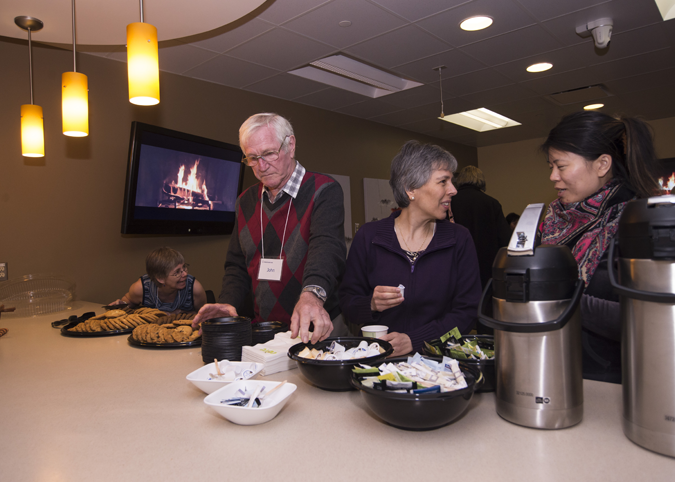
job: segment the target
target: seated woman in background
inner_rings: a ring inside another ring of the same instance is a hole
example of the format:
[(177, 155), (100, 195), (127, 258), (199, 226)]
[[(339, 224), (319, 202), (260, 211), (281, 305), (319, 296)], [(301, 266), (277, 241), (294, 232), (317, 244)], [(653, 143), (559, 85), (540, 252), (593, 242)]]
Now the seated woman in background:
[(124, 303), (154, 308), (167, 312), (181, 311), (185, 312), (198, 311), (206, 302), (206, 293), (201, 284), (191, 275), (187, 274), (189, 265), (185, 263), (181, 253), (169, 247), (161, 247), (150, 252), (146, 258), (146, 274), (132, 284), (127, 294), (112, 304)]
[(600, 112), (585, 111), (566, 116), (550, 133), (542, 149), (547, 156), (551, 172), (550, 178), (558, 192), (558, 198), (549, 205), (542, 227), (542, 244), (568, 245), (578, 262), (580, 275), (586, 286), (581, 302), (583, 362), (584, 378), (617, 383), (621, 383), (621, 324), (619, 298), (612, 290), (608, 277), (607, 248), (617, 232), (620, 217), (627, 203), (632, 199), (652, 196), (660, 193), (655, 174), (657, 162), (651, 132), (647, 124), (636, 118), (615, 118)]
[(347, 260), (346, 270), (339, 291), (341, 309), (351, 325), (379, 324), (388, 326), (390, 332), (381, 338), (393, 344), (395, 356), (415, 351), (422, 352), (423, 342), (437, 338), (456, 327), (465, 335), (474, 327), (481, 291), (477, 257), (474, 245), (468, 230), (446, 220), (452, 196), (457, 192), (452, 183), (452, 177), (457, 165), (456, 159), (447, 151), (435, 145), (423, 145), (415, 141), (408, 141), (392, 161), (390, 182), (396, 201), (401, 208), (386, 219), (364, 224), (355, 235)]

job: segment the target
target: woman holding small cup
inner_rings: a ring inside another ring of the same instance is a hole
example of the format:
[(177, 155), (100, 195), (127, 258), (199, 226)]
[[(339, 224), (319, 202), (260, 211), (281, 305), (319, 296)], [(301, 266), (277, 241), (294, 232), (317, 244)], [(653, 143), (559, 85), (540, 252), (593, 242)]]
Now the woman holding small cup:
[(386, 325), (390, 332), (380, 338), (393, 344), (395, 356), (423, 350), (424, 342), (437, 338), (456, 327), (465, 335), (474, 327), (481, 292), (477, 258), (474, 245), (468, 230), (446, 220), (452, 196), (457, 193), (452, 183), (453, 172), (457, 169), (457, 161), (450, 153), (440, 147), (408, 141), (392, 161), (390, 185), (400, 209), (386, 219), (364, 224), (355, 235), (347, 261), (346, 271), (339, 292), (342, 312), (352, 326)]

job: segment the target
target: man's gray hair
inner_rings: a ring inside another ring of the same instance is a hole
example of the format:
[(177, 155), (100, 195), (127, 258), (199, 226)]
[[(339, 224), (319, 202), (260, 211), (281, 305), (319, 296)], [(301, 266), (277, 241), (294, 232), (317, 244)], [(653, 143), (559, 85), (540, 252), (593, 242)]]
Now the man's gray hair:
[(408, 207), (410, 200), (406, 191), (411, 191), (419, 188), (428, 182), (434, 170), (447, 170), (453, 173), (457, 167), (457, 162), (454, 156), (444, 149), (438, 146), (430, 144), (422, 144), (416, 141), (408, 141), (392, 161), (390, 178), (389, 183), (392, 189), (396, 203), (402, 208)]
[[(249, 138), (259, 129), (263, 127), (271, 127), (274, 131), (280, 145), (286, 137), (294, 135), (293, 129), (289, 121), (280, 115), (272, 113), (259, 113), (248, 118), (241, 126), (239, 130), (239, 142), (240, 146), (243, 150)], [(288, 143), (285, 143), (283, 149), (284, 152), (288, 152)]]
[(465, 185), (472, 185), (485, 192), (486, 187), (486, 182), (485, 177), (481, 169), (475, 166), (469, 165), (460, 170), (457, 175), (454, 182), (455, 186), (459, 187)]

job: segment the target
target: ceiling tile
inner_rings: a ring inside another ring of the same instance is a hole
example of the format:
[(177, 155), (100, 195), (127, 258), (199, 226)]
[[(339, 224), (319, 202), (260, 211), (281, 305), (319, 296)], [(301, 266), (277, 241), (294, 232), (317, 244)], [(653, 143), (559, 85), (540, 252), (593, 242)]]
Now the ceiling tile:
[(329, 110), (334, 110), (364, 101), (364, 96), (359, 95), (351, 92), (331, 87), (314, 93), (299, 97), (293, 101)]
[(370, 0), (371, 2), (379, 5), (411, 21), (415, 21), (428, 16), (437, 14), (442, 11), (466, 3), (472, 0), (381, 0)]
[(611, 0), (569, 0), (549, 2), (540, 0), (516, 0), (529, 12), (541, 21), (564, 15), (580, 10), (586, 9), (591, 6), (599, 4), (610, 3)]
[(372, 99), (345, 107), (337, 109), (338, 112), (358, 117), (367, 119), (381, 115), (394, 112), (401, 110), (399, 107), (385, 103), (376, 99)]
[[(319, 39), (323, 42), (339, 48), (344, 48), (406, 24), (406, 22), (398, 17), (389, 13), (381, 8), (361, 0), (342, 0), (326, 4), (286, 23), (284, 27), (312, 38)], [(337, 24), (345, 19), (353, 23), (348, 27), (342, 27)]]
[(335, 52), (333, 48), (281, 28), (276, 28), (242, 44), (227, 52), (227, 55), (279, 70), (286, 71), (301, 66), (319, 58), (329, 55)]
[[(501, 103), (504, 99), (517, 100), (531, 98), (537, 96), (536, 93), (518, 84), (513, 84), (475, 93), (460, 97), (463, 100), (475, 106), (474, 108), (484, 107), (493, 110), (492, 106)], [(505, 115), (502, 111), (497, 113)]]
[(209, 81), (233, 87), (242, 87), (272, 76), (278, 73), (278, 71), (223, 55), (219, 55), (186, 72), (191, 77)]
[(281, 1), (277, 0), (270, 3), (268, 8), (258, 15), (259, 18), (275, 24), (280, 25), (289, 20), (331, 1), (332, 0), (303, 0)]
[(517, 30), (462, 47), (462, 51), (489, 65), (495, 65), (528, 57), (559, 48), (563, 46), (559, 41), (555, 39), (541, 27), (537, 25)]
[(218, 54), (198, 48), (191, 45), (177, 45), (159, 49), (159, 65), (161, 70), (181, 74), (214, 57)]
[(440, 101), (440, 93), (437, 86), (424, 85), (415, 88), (384, 96), (378, 99), (382, 101), (382, 102), (403, 108), (409, 108), (414, 107), (432, 102), (436, 100)]
[(274, 28), (271, 24), (255, 18), (232, 30), (224, 32), (219, 35), (196, 41), (190, 41), (190, 44), (208, 50), (220, 53), (223, 53), (237, 46), (238, 45)]
[[(416, 24), (456, 47), (476, 42), (528, 26), (532, 25), (536, 22), (517, 4), (510, 0), (476, 0), (417, 22)], [(494, 23), (489, 27), (483, 30), (468, 32), (461, 29), (458, 25), (465, 19), (477, 15), (486, 15), (494, 18)]]
[(395, 112), (371, 118), (373, 120), (395, 126), (401, 126), (416, 121), (437, 118), (440, 114), (440, 102), (438, 103), (434, 102), (429, 104), (413, 108)]
[(675, 67), (663, 70), (636, 75), (610, 81), (603, 83), (608, 87), (610, 91), (616, 95), (620, 95), (631, 92), (668, 86), (673, 87), (675, 76)]
[(326, 85), (294, 75), (283, 73), (246, 86), (245, 90), (261, 93), (262, 94), (289, 100), (315, 92), (326, 89)]
[(675, 66), (675, 48), (668, 48), (660, 50), (611, 62), (600, 63), (589, 68), (594, 74), (606, 81), (623, 78), (631, 75), (637, 72), (644, 73), (661, 70)]
[(480, 91), (493, 89), (504, 85), (513, 84), (509, 79), (492, 69), (485, 69), (483, 70), (447, 79), (443, 79), (443, 87), (442, 89), (444, 98), (457, 97)]
[(520, 83), (525, 87), (543, 95), (547, 95), (597, 84), (601, 82), (602, 78), (588, 68), (584, 68), (566, 72), (560, 74), (537, 78)]
[(344, 52), (355, 55), (368, 62), (387, 68), (406, 63), (450, 49), (448, 45), (422, 30), (414, 26), (410, 25), (379, 36), (348, 48)]
[(444, 78), (447, 78), (464, 74), (470, 72), (484, 69), (486, 65), (465, 54), (459, 50), (454, 49), (436, 54), (419, 60), (395, 67), (392, 70), (399, 73), (403, 76), (417, 81), (427, 83), (439, 81), (439, 76), (438, 71), (433, 69), (439, 66), (446, 66), (442, 73)]

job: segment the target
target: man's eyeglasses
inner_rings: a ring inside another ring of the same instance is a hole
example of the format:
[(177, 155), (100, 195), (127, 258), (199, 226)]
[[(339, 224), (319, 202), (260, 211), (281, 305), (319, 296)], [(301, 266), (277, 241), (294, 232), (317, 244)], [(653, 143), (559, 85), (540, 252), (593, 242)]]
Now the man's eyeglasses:
[(190, 265), (189, 264), (185, 264), (181, 267), (178, 268), (173, 272), (168, 275), (175, 278), (179, 278), (184, 272), (187, 273)]
[(265, 161), (265, 162), (270, 163), (277, 161), (283, 146), (289, 136), (286, 136), (282, 142), (278, 150), (274, 151), (268, 151), (258, 156), (252, 155), (243, 157), (242, 162), (251, 167), (255, 167), (261, 159)]

